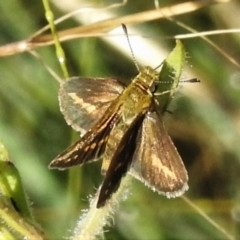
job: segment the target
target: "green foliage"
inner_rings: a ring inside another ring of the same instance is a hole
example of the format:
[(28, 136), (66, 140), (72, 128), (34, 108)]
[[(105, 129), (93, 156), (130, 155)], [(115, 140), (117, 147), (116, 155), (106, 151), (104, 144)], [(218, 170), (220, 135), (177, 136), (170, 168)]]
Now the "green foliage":
[[(99, 165), (92, 164), (66, 172), (50, 171), (47, 167), (51, 160), (70, 144), (72, 132), (71, 128), (67, 126), (60, 113), (57, 98), (58, 84), (46, 70), (40, 61), (27, 53), (0, 58), (0, 136), (9, 152), (10, 158), (19, 171), (26, 191), (32, 203), (36, 219), (40, 224), (50, 239), (58, 239), (70, 235), (82, 210), (88, 208), (88, 194), (95, 194), (95, 188), (102, 182)], [(170, 134), (174, 140), (188, 171), (190, 188), (186, 195), (190, 200), (229, 233), (239, 239), (239, 173), (240, 169), (239, 136), (239, 88), (239, 66), (233, 63), (230, 58), (224, 56), (202, 38), (191, 38), (182, 41), (189, 57), (183, 73), (187, 78), (196, 77), (201, 80), (201, 84), (180, 84), (179, 99), (175, 98), (168, 108), (173, 114), (167, 114), (165, 121)], [(227, 239), (226, 235), (217, 229), (181, 198), (170, 200), (153, 192), (134, 179), (131, 189), (131, 193), (127, 200), (120, 205), (120, 210), (115, 214), (114, 226), (107, 227), (106, 239), (204, 239)], [(130, 60), (105, 42), (96, 38), (83, 38), (63, 43), (70, 75), (116, 77), (129, 80), (137, 74), (130, 58)], [(0, 17), (1, 31), (0, 45), (9, 43), (27, 38), (46, 24), (43, 7), (41, 1), (36, 1), (33, 6), (32, 1), (1, 1), (0, 5), (1, 13)], [(239, 25), (236, 21), (240, 8), (237, 1), (215, 5), (177, 17), (177, 19), (192, 27), (198, 32), (225, 28), (229, 29)], [(160, 57), (161, 50), (157, 48), (155, 52), (159, 60), (157, 65), (166, 57), (173, 47), (173, 41), (165, 37), (189, 32), (178, 26), (175, 22), (162, 19), (136, 25), (141, 34), (151, 39), (152, 45), (161, 46), (166, 52)], [(209, 37), (221, 50), (229, 54), (239, 63), (240, 40), (237, 34), (221, 35)], [(129, 1), (128, 6), (111, 11), (119, 16), (153, 8), (153, 2), (140, 1)], [(37, 50), (47, 64), (53, 68), (61, 76), (54, 48), (46, 46)], [(65, 27), (79, 26), (75, 20), (64, 23)], [(55, 16), (66, 14), (54, 6), (53, 11)], [(2, 231), (7, 237), (8, 230), (0, 225)], [(141, 48), (141, 54), (146, 55), (148, 50)], [(134, 38), (129, 27), (130, 41)], [(84, 18), (90, 23), (89, 13)], [(64, 27), (59, 24), (58, 31)], [(137, 60), (140, 53), (135, 53)], [(192, 67), (187, 73), (187, 66)]]
[[(180, 40), (178, 40), (177, 39), (175, 48), (173, 50), (167, 57), (164, 61), (159, 76), (159, 82), (155, 96), (157, 99), (159, 104), (159, 108), (163, 110), (163, 114), (165, 112), (167, 107), (170, 102), (173, 95), (176, 91), (179, 84), (180, 79), (185, 61), (185, 50)], [(163, 94), (160, 94), (164, 92), (165, 92), (167, 93)], [(170, 92), (166, 92), (167, 90), (168, 91), (171, 90)]]

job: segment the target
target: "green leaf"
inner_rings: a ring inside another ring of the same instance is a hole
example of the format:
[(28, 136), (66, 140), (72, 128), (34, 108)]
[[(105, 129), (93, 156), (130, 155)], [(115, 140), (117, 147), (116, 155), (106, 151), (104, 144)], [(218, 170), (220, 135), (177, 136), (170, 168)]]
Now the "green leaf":
[(157, 85), (157, 89), (155, 93), (155, 96), (158, 102), (159, 108), (162, 113), (166, 110), (166, 108), (168, 105), (178, 86), (182, 71), (185, 61), (185, 56), (186, 56), (184, 47), (180, 40), (176, 40), (176, 45), (175, 47), (169, 55), (164, 61), (159, 76), (159, 84)]
[(0, 193), (9, 200), (15, 209), (16, 211), (20, 212), (22, 216), (28, 218), (29, 220), (33, 219), (30, 209), (27, 197), (26, 196), (22, 183), (20, 175), (16, 167), (15, 166), (9, 159), (7, 151), (2, 143), (0, 141)]

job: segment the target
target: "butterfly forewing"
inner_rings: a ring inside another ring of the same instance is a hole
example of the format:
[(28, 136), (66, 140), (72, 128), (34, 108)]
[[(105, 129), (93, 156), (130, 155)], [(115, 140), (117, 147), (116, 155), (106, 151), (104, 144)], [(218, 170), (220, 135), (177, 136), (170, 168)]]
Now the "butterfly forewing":
[(110, 132), (111, 132), (112, 128), (119, 119), (120, 116), (117, 108), (115, 112), (107, 111), (105, 116), (91, 129), (78, 141), (69, 147), (62, 153), (55, 158), (49, 165), (50, 168), (57, 168), (62, 169), (70, 167), (77, 165), (81, 165), (87, 162), (98, 160), (104, 152), (106, 144), (108, 140)]
[(110, 198), (113, 193), (116, 192), (119, 187), (121, 180), (126, 174), (132, 162), (133, 156), (136, 146), (136, 139), (144, 117), (144, 116), (141, 112), (139, 115), (131, 125), (126, 132), (122, 138), (117, 148), (111, 161), (102, 185), (99, 196), (97, 206), (98, 208), (104, 205), (106, 201)]
[(120, 83), (113, 79), (93, 78), (88, 78), (74, 77), (66, 81), (62, 84), (59, 91), (59, 96), (60, 108), (68, 124), (72, 126), (76, 131), (80, 131), (84, 133), (89, 129), (93, 127), (101, 118), (110, 105), (113, 100), (117, 98), (124, 88)]
[(149, 112), (146, 116), (144, 120), (138, 135), (137, 140), (138, 144), (133, 157), (133, 163), (132, 167), (131, 172), (135, 177), (143, 182), (151, 188), (168, 197), (174, 197), (179, 196), (185, 192), (188, 188), (187, 182), (188, 180), (188, 176), (182, 161), (172, 141), (168, 135), (163, 124), (162, 118), (155, 112)]

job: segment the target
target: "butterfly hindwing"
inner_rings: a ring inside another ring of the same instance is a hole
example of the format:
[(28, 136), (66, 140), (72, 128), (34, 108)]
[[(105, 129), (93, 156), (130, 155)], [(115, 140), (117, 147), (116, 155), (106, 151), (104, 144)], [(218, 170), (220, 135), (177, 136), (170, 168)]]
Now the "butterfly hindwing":
[(117, 80), (113, 79), (93, 78), (73, 77), (61, 84), (59, 92), (59, 97), (60, 109), (64, 116), (67, 123), (73, 127), (76, 131), (80, 131), (84, 133), (89, 129), (91, 129), (101, 118), (110, 105), (112, 101), (116, 99), (120, 95), (124, 88)]
[(132, 175), (138, 179), (143, 182), (151, 188), (168, 197), (174, 197), (179, 196), (185, 192), (188, 188), (187, 182), (188, 178), (186, 170), (183, 164), (182, 160), (177, 151), (171, 139), (168, 135), (165, 128), (162, 120), (156, 112), (148, 112), (144, 120), (138, 135), (137, 140), (138, 144), (135, 151), (133, 158), (133, 162), (131, 171)]

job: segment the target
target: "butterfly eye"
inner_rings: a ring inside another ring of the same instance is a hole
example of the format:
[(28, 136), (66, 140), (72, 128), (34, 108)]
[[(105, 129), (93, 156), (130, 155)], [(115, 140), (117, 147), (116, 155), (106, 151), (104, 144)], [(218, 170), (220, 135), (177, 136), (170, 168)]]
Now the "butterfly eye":
[(154, 82), (150, 88), (151, 93), (154, 94), (157, 90), (158, 86), (158, 82)]

